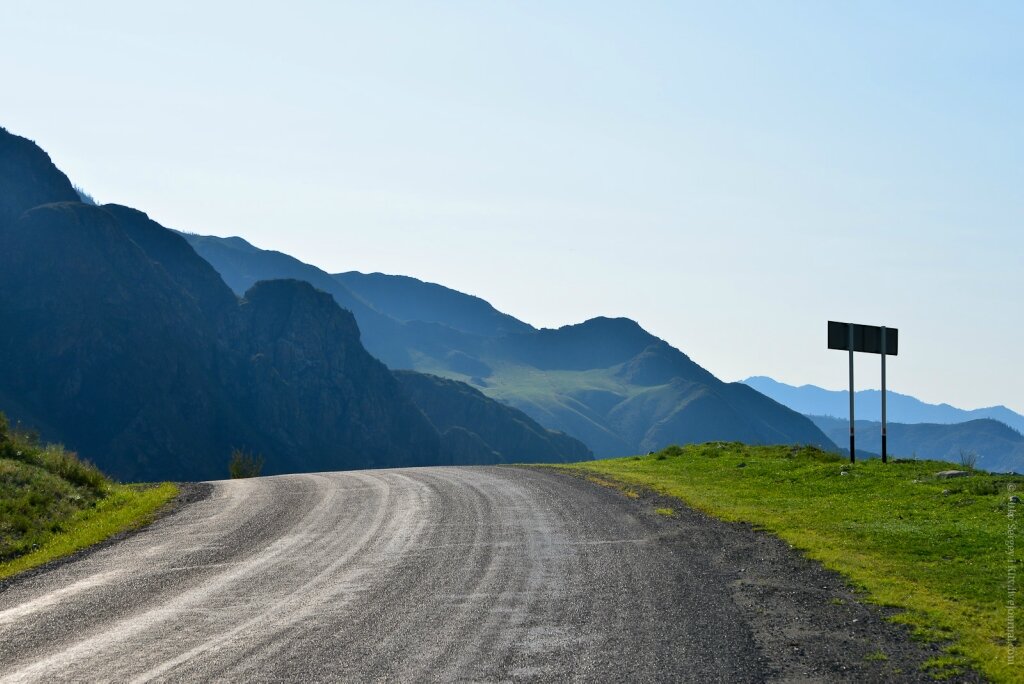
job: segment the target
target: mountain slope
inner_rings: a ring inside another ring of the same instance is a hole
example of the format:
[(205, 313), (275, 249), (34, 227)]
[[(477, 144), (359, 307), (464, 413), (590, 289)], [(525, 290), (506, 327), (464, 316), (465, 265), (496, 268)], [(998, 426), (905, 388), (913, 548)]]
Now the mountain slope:
[(325, 292), (330, 293), (338, 304), (356, 315), (364, 344), (372, 348), (375, 356), (393, 368), (407, 368), (412, 366), (407, 356), (401, 324), (390, 317), (380, 314), (338, 280), (320, 269), (303, 263), (292, 257), (279, 252), (259, 249), (240, 238), (216, 238), (185, 233), (181, 234), (199, 255), (212, 265), (235, 294), (241, 296), (259, 280), (288, 279), (304, 281)]
[[(598, 456), (620, 455), (661, 448), (671, 443), (710, 440), (742, 440), (754, 443), (802, 442), (835, 448), (829, 439), (806, 418), (740, 384), (723, 383), (678, 350), (650, 334), (630, 319), (597, 318), (556, 329), (536, 329), (497, 311), (481, 299), (403, 276), (348, 273), (332, 277), (343, 290), (324, 288), (340, 302), (346, 297), (356, 297), (363, 305), (352, 309), (362, 329), (388, 330), (388, 334), (363, 336), (368, 350), (393, 368), (405, 368), (470, 383), (487, 395), (520, 410), (540, 424), (580, 439)], [(329, 274), (276, 252), (264, 252), (237, 238), (185, 237), (229, 282), (297, 276), (319, 286)]]
[[(237, 430), (237, 422), (220, 412), (229, 405), (223, 391), (210, 376), (207, 367), (212, 355), (203, 340), (210, 327), (196, 304), (125, 235), (111, 215), (101, 209), (78, 203), (59, 203), (32, 209), (11, 225), (0, 228), (0, 356), (5, 371), (0, 376), (1, 394), (18, 398), (20, 406), (5, 407), (12, 416), (32, 425), (47, 423), (61, 430), (48, 438), (61, 440), (99, 462), (103, 468), (124, 479), (134, 476), (133, 465), (153, 469), (157, 479), (182, 472), (168, 462), (201, 448), (204, 435), (213, 435), (220, 425), (229, 434)], [(144, 455), (136, 465), (131, 454), (139, 448)], [(165, 401), (170, 393), (180, 395), (181, 401)]]
[[(958, 463), (962, 452), (973, 452), (978, 456), (977, 467), (994, 472), (1024, 472), (1024, 435), (994, 419), (976, 419), (960, 423), (948, 424), (920, 423), (915, 424), (887, 423), (887, 447), (890, 453), (900, 457), (942, 460)], [(881, 422), (857, 420), (855, 424), (858, 453), (862, 450), (879, 455), (881, 448)], [(847, 420), (824, 416), (811, 416), (812, 420), (837, 443), (849, 436), (849, 424)]]
[(367, 274), (356, 272), (346, 272), (333, 277), (351, 291), (378, 310), (401, 322), (416, 321), (441, 324), (471, 334), (492, 337), (519, 332), (529, 332), (534, 329), (527, 324), (497, 310), (484, 300), (443, 286), (418, 280), (407, 276), (393, 276), (380, 273)]
[[(890, 421), (901, 423), (930, 423), (949, 424), (984, 418), (997, 420), (1020, 432), (1024, 432), (1024, 416), (1002, 406), (995, 406), (970, 410), (960, 409), (947, 404), (928, 404), (912, 396), (889, 391), (887, 395), (887, 416)], [(760, 392), (805, 415), (849, 416), (849, 393), (844, 390), (828, 390), (812, 385), (794, 386), (779, 382), (767, 377), (757, 376), (742, 381)], [(862, 390), (855, 393), (856, 417), (868, 420), (880, 420), (880, 390)]]
[[(409, 371), (395, 371), (396, 376), (416, 405), (420, 407), (442, 435), (442, 453), (456, 464), (520, 462), (524, 460), (552, 462), (567, 462), (589, 460), (593, 456), (582, 443), (561, 433), (545, 429), (524, 413), (490, 399), (467, 384), (435, 376)], [(473, 426), (472, 431), (465, 426)]]

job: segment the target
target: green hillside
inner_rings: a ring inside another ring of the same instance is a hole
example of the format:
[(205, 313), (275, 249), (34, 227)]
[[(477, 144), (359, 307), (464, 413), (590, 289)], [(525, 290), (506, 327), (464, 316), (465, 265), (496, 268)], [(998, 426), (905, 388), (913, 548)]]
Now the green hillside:
[(94, 466), (82, 461), (59, 445), (40, 445), (32, 435), (9, 430), (6, 418), (0, 413), (0, 579), (87, 547), (120, 532), (146, 523), (157, 510), (177, 494), (177, 487), (169, 483), (153, 486), (127, 486), (113, 482)]
[(899, 461), (883, 464), (877, 459), (850, 464), (835, 455), (811, 448), (751, 446), (719, 442), (681, 448), (672, 447), (648, 456), (580, 463), (569, 466), (603, 483), (624, 488), (644, 487), (681, 500), (686, 504), (725, 520), (747, 522), (773, 533), (831, 569), (841, 572), (873, 602), (900, 609), (894, 620), (909, 625), (917, 637), (943, 643), (945, 653), (927, 665), (930, 675), (953, 678), (966, 667), (975, 667), (996, 681), (1019, 681), (1019, 672), (1008, 660), (1011, 644), (1007, 642), (1008, 586), (1012, 587), (1024, 555), (1015, 518), (1024, 477), (974, 472), (948, 480), (935, 475), (951, 466), (938, 461)]
[(564, 434), (546, 429), (522, 412), (487, 397), (478, 390), (464, 383), (427, 374), (409, 371), (395, 371), (396, 377), (416, 406), (422, 410), (442, 437), (442, 453), (447, 462), (459, 465), (520, 462), (527, 458), (532, 462), (568, 462), (591, 459), (592, 453), (580, 442)]

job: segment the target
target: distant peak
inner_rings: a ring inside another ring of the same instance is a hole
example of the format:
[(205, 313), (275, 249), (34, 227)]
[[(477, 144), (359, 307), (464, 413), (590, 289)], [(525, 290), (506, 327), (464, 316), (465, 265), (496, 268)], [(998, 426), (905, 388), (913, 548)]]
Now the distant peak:
[(599, 316), (585, 320), (581, 323), (566, 325), (561, 329), (572, 328), (599, 330), (622, 331), (641, 331), (646, 333), (640, 325), (635, 321), (629, 318), (623, 317), (611, 317)]
[(244, 248), (251, 249), (256, 249), (253, 245), (243, 238), (239, 236), (231, 236), (223, 239), (223, 241), (234, 247)]
[(116, 211), (130, 214), (138, 218), (144, 219), (148, 221), (151, 220), (147, 213), (138, 209), (115, 203), (107, 203), (100, 206), (100, 208), (107, 209), (112, 209)]

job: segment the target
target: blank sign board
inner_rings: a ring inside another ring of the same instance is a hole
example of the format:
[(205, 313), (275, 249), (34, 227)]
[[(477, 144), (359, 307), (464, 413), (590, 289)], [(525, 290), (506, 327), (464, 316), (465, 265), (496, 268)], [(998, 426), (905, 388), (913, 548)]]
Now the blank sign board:
[[(880, 354), (882, 353), (882, 327), (857, 324), (852, 324), (853, 330), (853, 351)], [(828, 321), (828, 348), (836, 350), (850, 350), (850, 324), (842, 322)], [(885, 332), (885, 354), (894, 356), (898, 354), (898, 329), (886, 327)]]

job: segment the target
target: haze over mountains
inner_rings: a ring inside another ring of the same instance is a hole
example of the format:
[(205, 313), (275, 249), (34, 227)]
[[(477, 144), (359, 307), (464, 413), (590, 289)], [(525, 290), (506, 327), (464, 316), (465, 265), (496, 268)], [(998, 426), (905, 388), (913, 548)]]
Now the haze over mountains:
[[(674, 443), (731, 440), (753, 443), (809, 443), (832, 449), (845, 428), (821, 415), (846, 416), (847, 393), (808, 386), (796, 388), (761, 377), (725, 384), (684, 354), (628, 319), (601, 317), (555, 329), (539, 329), (497, 310), (483, 299), (407, 276), (351, 272), (331, 274), (279, 252), (259, 249), (240, 238), (207, 237), (167, 230), (136, 209), (88, 202), (33, 142), (0, 132), (0, 411), (63, 442), (123, 479), (187, 479), (220, 477), (233, 447), (265, 454), (268, 473), (379, 466), (572, 460), (646, 452)], [(961, 447), (979, 452), (981, 466), (999, 470), (1021, 469), (1023, 417), (1002, 406), (966, 411), (890, 392), (891, 450), (898, 454), (951, 459)], [(877, 391), (858, 392), (858, 417), (870, 421)], [(860, 446), (872, 450), (871, 426), (864, 422)], [(956, 428), (898, 423), (960, 423)]]
[[(949, 424), (923, 423), (887, 423), (887, 449), (891, 455), (904, 458), (928, 458), (959, 463), (963, 454), (973, 453), (977, 458), (976, 467), (993, 472), (1018, 472), (1024, 469), (1024, 436), (1003, 423), (992, 419), (976, 419), (965, 422)], [(881, 423), (877, 421), (865, 421), (857, 420), (855, 424), (857, 450), (878, 455), (881, 449)], [(812, 420), (837, 443), (849, 439), (849, 419), (822, 416), (811, 416)]]
[[(975, 409), (962, 409), (946, 404), (929, 404), (914, 397), (889, 390), (887, 394), (887, 416), (890, 421), (902, 423), (933, 423), (942, 424), (961, 423), (972, 420), (988, 418), (1002, 422), (1020, 432), (1024, 432), (1024, 416), (1002, 405)], [(786, 384), (764, 376), (753, 376), (742, 381), (762, 393), (789, 407), (806, 415), (819, 415), (839, 417), (849, 417), (849, 399), (847, 390), (829, 390), (813, 385), (794, 386)], [(880, 422), (880, 390), (870, 389), (855, 391), (856, 417)]]
[[(399, 378), (363, 348), (355, 318), (329, 295), (300, 280), (286, 279), (256, 283), (239, 299), (181, 237), (127, 206), (84, 204), (68, 179), (36, 144), (0, 129), (0, 411), (81, 453), (122, 479), (203, 479), (224, 477), (231, 450), (237, 447), (264, 454), (269, 473), (448, 463), (493, 463), (516, 459), (557, 461), (587, 459), (590, 451), (576, 440), (544, 429), (519, 411), (453, 385), (425, 380), (412, 391), (413, 378)], [(415, 403), (414, 396), (427, 398), (436, 423)]]
[[(911, 396), (889, 391), (887, 400), (888, 446), (890, 453), (904, 457), (932, 458), (957, 462), (962, 451), (976, 453), (979, 467), (993, 472), (1024, 471), (1024, 417), (1003, 406), (997, 406), (971, 410), (960, 409), (947, 404), (929, 404)], [(849, 392), (827, 390), (813, 385), (793, 386), (759, 375), (742, 381), (795, 410), (801, 410), (837, 444), (845, 444), (849, 434)], [(877, 455), (881, 451), (880, 390), (862, 390), (855, 393), (857, 450)]]
[(268, 473), (428, 464), (576, 460), (653, 450), (670, 444), (713, 440), (834, 445), (810, 420), (740, 383), (723, 383), (679, 351), (627, 319), (598, 318), (554, 330), (536, 328), (500, 312), (481, 299), (408, 277), (357, 273), (329, 274), (280, 253), (260, 250), (238, 238), (181, 237), (131, 207), (86, 203), (38, 145), (0, 130), (0, 410), (78, 451), (122, 479), (188, 479), (221, 477), (233, 447), (264, 454)]
[(599, 457), (650, 451), (674, 443), (733, 440), (755, 443), (809, 443), (834, 448), (831, 442), (812, 422), (741, 383), (724, 383), (682, 353), (628, 319), (597, 318), (556, 329), (537, 329), (495, 309), (482, 299), (409, 277), (351, 272), (333, 275), (279, 252), (260, 249), (237, 237), (225, 238), (185, 235), (198, 253), (210, 262), (237, 294), (259, 280), (288, 277), (302, 279), (331, 294), (357, 317), (367, 349), (391, 368), (415, 370), (469, 383), (485, 394), (521, 410), (541, 424), (581, 439)]

